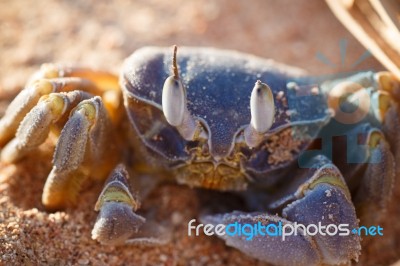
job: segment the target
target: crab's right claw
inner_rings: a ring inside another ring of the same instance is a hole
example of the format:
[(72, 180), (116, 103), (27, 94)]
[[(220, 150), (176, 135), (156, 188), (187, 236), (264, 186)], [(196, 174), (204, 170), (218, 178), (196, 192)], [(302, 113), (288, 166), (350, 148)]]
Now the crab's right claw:
[[(358, 220), (356, 216), (355, 209), (351, 201), (349, 192), (338, 169), (330, 163), (324, 163), (325, 159), (322, 155), (317, 158), (320, 167), (307, 173), (308, 178), (289, 199), (290, 204), (285, 203), (281, 216), (262, 213), (250, 213), (236, 212), (225, 214), (210, 215), (202, 218), (203, 223), (231, 225), (231, 228), (226, 227), (225, 235), (221, 236), (226, 242), (228, 246), (232, 246), (253, 257), (278, 265), (297, 265), (346, 264), (353, 260), (357, 260), (361, 249), (359, 235), (352, 234), (351, 230), (358, 227)], [(235, 223), (243, 226), (235, 232)], [(319, 233), (318, 226), (322, 226), (326, 229)], [(259, 228), (255, 234), (255, 225)], [(297, 228), (297, 234), (294, 233), (295, 228)], [(328, 235), (328, 230), (333, 235)], [(341, 224), (345, 224), (342, 229)], [(307, 229), (309, 225), (311, 229)]]
[(100, 212), (96, 222), (92, 231), (92, 238), (103, 244), (110, 245), (135, 244), (143, 245), (157, 245), (166, 243), (170, 238), (162, 226), (155, 224), (151, 224), (143, 217), (135, 213), (139, 206), (138, 198), (133, 196), (130, 190), (128, 182), (128, 173), (123, 165), (119, 165), (109, 176), (95, 206), (95, 210)]
[[(234, 235), (236, 228), (232, 226), (233, 229), (227, 229), (231, 235), (227, 235), (221, 236), (225, 241), (228, 246), (234, 247), (246, 254), (257, 259), (278, 265), (315, 265), (320, 259), (315, 243), (310, 237), (301, 235), (293, 236), (288, 236), (283, 242), (280, 236), (270, 236), (263, 232), (264, 235), (259, 234), (252, 236), (249, 234), (239, 236), (237, 233)], [(283, 226), (288, 224), (295, 225), (291, 222), (278, 216), (269, 215), (258, 213), (252, 213), (235, 212), (231, 213), (201, 217), (201, 222), (214, 225), (223, 224), (228, 227), (239, 223), (243, 229), (243, 225), (247, 224), (252, 226), (261, 224), (265, 228), (269, 228), (271, 233), (275, 233), (280, 224)]]

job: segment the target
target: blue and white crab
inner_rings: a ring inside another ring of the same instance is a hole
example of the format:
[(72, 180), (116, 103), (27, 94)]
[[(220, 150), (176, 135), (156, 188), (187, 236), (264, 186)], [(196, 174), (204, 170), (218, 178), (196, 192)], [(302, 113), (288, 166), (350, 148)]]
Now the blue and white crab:
[[(160, 176), (174, 178), (179, 184), (223, 191), (237, 191), (250, 202), (249, 211), (206, 215), (200, 218), (205, 222), (215, 224), (245, 223), (266, 225), (271, 224), (348, 224), (350, 229), (376, 222), (390, 197), (399, 155), (398, 115), (399, 85), (397, 79), (387, 72), (376, 73), (366, 72), (326, 81), (301, 75), (301, 71), (267, 60), (236, 52), (209, 48), (180, 48), (172, 53), (170, 48), (148, 47), (136, 51), (126, 60), (120, 79), (108, 73), (87, 69), (45, 64), (9, 106), (0, 123), (1, 160), (11, 163), (29, 155), (51, 135), (58, 137), (53, 160), (53, 168), (47, 179), (42, 196), (43, 205), (51, 211), (77, 203), (80, 184), (88, 177), (102, 180), (109, 175), (95, 208), (100, 212), (91, 236), (102, 243), (114, 245), (129, 242), (157, 242), (157, 232), (147, 226), (147, 220), (134, 212), (139, 208), (139, 197), (129, 189), (128, 171), (132, 180)], [(358, 259), (361, 249), (359, 235), (298, 235), (287, 236), (285, 242), (276, 237), (259, 235), (248, 241), (242, 236), (223, 236), (226, 243), (253, 257), (279, 265), (343, 264)]]

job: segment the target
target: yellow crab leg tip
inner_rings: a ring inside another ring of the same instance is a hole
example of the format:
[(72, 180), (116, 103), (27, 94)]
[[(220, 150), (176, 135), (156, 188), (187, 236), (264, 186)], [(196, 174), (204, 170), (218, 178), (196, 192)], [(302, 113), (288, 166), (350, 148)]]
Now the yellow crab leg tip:
[(42, 196), (42, 203), (46, 208), (48, 210), (59, 210), (64, 208), (70, 205), (74, 205), (76, 202), (79, 190), (81, 185), (85, 179), (85, 176), (81, 173), (77, 171), (70, 172), (64, 173), (60, 172), (54, 167), (49, 175), (47, 180), (45, 184)]
[(42, 79), (34, 82), (23, 90), (17, 96), (10, 104), (7, 109), (5, 115), (1, 118), (0, 123), (0, 146), (4, 145), (9, 141), (10, 141), (18, 128), (20, 123), (24, 118), (27, 113), (36, 105), (42, 95), (48, 94), (52, 92), (54, 88), (52, 83), (47, 80)]
[(91, 121), (95, 120), (96, 116), (97, 117), (96, 113), (97, 115), (96, 107), (91, 103), (85, 102), (87, 103), (80, 104), (77, 108), (76, 112), (78, 112), (84, 115)]
[(386, 71), (382, 71), (375, 74), (375, 79), (376, 81), (379, 85), (381, 90), (382, 90), (386, 92), (393, 96), (397, 99), (399, 99), (400, 95), (400, 82), (396, 77), (396, 76), (391, 73)]
[(384, 121), (385, 116), (391, 105), (391, 98), (388, 94), (384, 93), (379, 93), (378, 98), (378, 109), (380, 113), (381, 119), (381, 121)]
[(32, 85), (36, 91), (42, 95), (48, 94), (52, 92), (54, 88), (53, 84), (48, 80), (44, 79), (40, 79), (40, 80), (35, 81)]
[(57, 94), (52, 94), (44, 96), (43, 96), (40, 101), (46, 101), (50, 110), (53, 115), (59, 116), (63, 114), (65, 110), (66, 105), (65, 103), (65, 99), (61, 96)]
[(59, 69), (53, 64), (43, 64), (41, 67), (40, 71), (43, 73), (43, 77), (46, 78), (56, 78), (60, 76), (59, 71)]
[(67, 103), (67, 99), (64, 99), (65, 95), (55, 94), (49, 94), (41, 97), (38, 104), (28, 113), (20, 123), (14, 139), (6, 145), (1, 152), (1, 160), (10, 163), (16, 162), (25, 156), (28, 152), (33, 150), (43, 143), (49, 134), (50, 126), (57, 121), (64, 115)]
[(368, 141), (368, 145), (372, 148), (376, 148), (379, 144), (384, 138), (381, 132), (375, 130), (375, 131), (369, 134)]

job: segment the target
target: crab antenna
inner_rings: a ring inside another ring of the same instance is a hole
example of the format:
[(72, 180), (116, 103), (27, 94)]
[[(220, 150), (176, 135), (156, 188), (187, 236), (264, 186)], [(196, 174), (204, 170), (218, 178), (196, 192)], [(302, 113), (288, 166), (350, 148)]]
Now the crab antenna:
[(189, 140), (193, 140), (198, 136), (202, 137), (206, 137), (205, 133), (201, 134), (199, 130), (198, 122), (193, 118), (189, 111), (187, 107), (186, 90), (181, 81), (179, 75), (176, 60), (177, 51), (177, 47), (175, 44), (174, 50), (172, 66), (173, 74), (165, 80), (162, 93), (162, 107), (164, 115), (168, 123), (172, 126), (176, 127), (177, 129), (184, 139)]
[(251, 118), (250, 124), (247, 127), (244, 132), (245, 142), (250, 147), (254, 147), (258, 145), (263, 140), (263, 136), (271, 127), (273, 123), (275, 114), (275, 108), (273, 96), (272, 92), (269, 86), (263, 83), (259, 80), (257, 80), (251, 94), (250, 104)]

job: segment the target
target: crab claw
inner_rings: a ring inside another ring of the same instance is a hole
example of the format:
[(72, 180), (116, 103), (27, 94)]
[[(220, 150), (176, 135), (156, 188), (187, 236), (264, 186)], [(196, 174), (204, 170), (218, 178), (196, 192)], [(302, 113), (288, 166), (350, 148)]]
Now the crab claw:
[(307, 178), (286, 200), (279, 203), (283, 209), (280, 216), (263, 213), (249, 213), (237, 212), (205, 216), (201, 219), (203, 223), (209, 223), (214, 225), (221, 224), (225, 225), (225, 234), (221, 235), (228, 245), (232, 246), (253, 257), (278, 265), (309, 265), (332, 264), (348, 264), (352, 259), (357, 260), (361, 249), (359, 234), (353, 234), (352, 230), (358, 227), (358, 221), (355, 210), (350, 198), (350, 194), (338, 169), (323, 156), (316, 156), (313, 165), (318, 167), (306, 171), (302, 177)]
[(145, 218), (134, 213), (137, 209), (139, 205), (137, 201), (132, 195), (127, 182), (128, 174), (124, 167), (120, 164), (112, 173), (106, 182), (106, 184), (96, 203), (95, 210), (100, 212), (92, 232), (92, 238), (104, 244), (108, 244), (112, 245), (123, 244), (129, 237), (138, 232), (140, 228), (145, 222)]
[(201, 137), (206, 138), (205, 132), (203, 131), (200, 133), (198, 124), (194, 118), (191, 115), (187, 107), (186, 90), (182, 83), (181, 79), (180, 79), (176, 60), (177, 46), (174, 46), (174, 52), (172, 70), (173, 74), (166, 79), (164, 83), (162, 95), (162, 107), (164, 115), (168, 123), (173, 126), (176, 127), (184, 139), (189, 140), (194, 140), (201, 133)]
[(114, 245), (124, 244), (133, 234), (138, 232), (140, 227), (145, 223), (145, 218), (133, 213), (129, 205), (123, 203), (115, 202), (105, 202), (101, 209), (94, 227), (92, 231), (92, 239), (96, 240), (103, 244)]
[(267, 85), (258, 80), (255, 85), (252, 91), (250, 101), (251, 121), (249, 125), (245, 130), (244, 134), (246, 143), (250, 147), (254, 147), (258, 145), (263, 139), (263, 134), (267, 132), (271, 127), (273, 123), (275, 114), (275, 108), (273, 96), (271, 88)]
[(227, 245), (238, 249), (252, 257), (278, 265), (313, 265), (320, 260), (319, 254), (315, 247), (315, 244), (311, 237), (300, 234), (296, 236), (288, 236), (283, 242), (279, 236), (270, 236), (267, 234), (252, 234), (250, 226), (260, 225), (264, 228), (270, 228), (271, 232), (281, 225), (293, 225), (293, 223), (278, 216), (270, 215), (259, 213), (245, 213), (236, 211), (228, 214), (220, 214), (202, 217), (202, 223), (215, 225), (220, 224), (231, 227), (228, 229), (232, 235), (235, 233), (234, 230), (239, 230), (234, 226), (247, 225), (248, 231), (241, 235), (237, 234), (233, 236), (227, 234), (221, 237), (225, 240)]
[(137, 198), (133, 196), (130, 190), (128, 182), (128, 173), (123, 165), (118, 165), (108, 178), (95, 206), (95, 210), (100, 212), (98, 216), (92, 232), (92, 239), (96, 240), (103, 244), (110, 245), (134, 244), (143, 245), (161, 245), (167, 243), (170, 239), (170, 232), (164, 227), (154, 222), (148, 221), (143, 217), (135, 213), (140, 204)]

